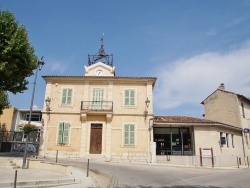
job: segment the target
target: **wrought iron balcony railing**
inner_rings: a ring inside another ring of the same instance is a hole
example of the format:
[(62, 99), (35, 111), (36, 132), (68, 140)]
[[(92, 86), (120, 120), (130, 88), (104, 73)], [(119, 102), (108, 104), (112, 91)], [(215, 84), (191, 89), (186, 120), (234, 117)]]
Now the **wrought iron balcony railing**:
[(113, 102), (111, 101), (81, 101), (81, 111), (113, 111)]

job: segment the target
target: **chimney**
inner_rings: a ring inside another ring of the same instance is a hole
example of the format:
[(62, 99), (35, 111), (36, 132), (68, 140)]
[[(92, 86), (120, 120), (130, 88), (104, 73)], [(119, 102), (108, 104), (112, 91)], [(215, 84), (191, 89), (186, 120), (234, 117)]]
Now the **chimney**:
[(221, 83), (218, 89), (225, 90), (225, 86), (224, 83)]

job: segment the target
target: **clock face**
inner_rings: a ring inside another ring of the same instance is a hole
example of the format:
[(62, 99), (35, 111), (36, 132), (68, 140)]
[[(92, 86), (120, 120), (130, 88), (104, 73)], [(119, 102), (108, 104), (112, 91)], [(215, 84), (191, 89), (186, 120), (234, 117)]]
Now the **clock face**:
[(99, 68), (96, 72), (97, 77), (98, 76), (102, 76), (103, 75), (103, 71), (100, 69)]

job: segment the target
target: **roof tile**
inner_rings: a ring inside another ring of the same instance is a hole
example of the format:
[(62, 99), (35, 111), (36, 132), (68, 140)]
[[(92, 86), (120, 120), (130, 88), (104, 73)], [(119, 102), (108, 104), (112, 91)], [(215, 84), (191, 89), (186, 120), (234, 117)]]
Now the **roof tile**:
[(184, 116), (155, 116), (154, 119), (154, 123), (217, 123), (219, 122), (212, 121), (210, 120), (197, 118)]

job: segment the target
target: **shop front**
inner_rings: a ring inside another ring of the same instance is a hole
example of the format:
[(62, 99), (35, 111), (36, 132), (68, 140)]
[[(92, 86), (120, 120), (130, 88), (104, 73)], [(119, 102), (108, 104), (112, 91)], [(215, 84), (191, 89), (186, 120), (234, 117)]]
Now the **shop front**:
[(154, 141), (156, 144), (156, 155), (193, 155), (193, 138), (192, 127), (184, 127), (180, 126), (182, 127), (154, 127)]

